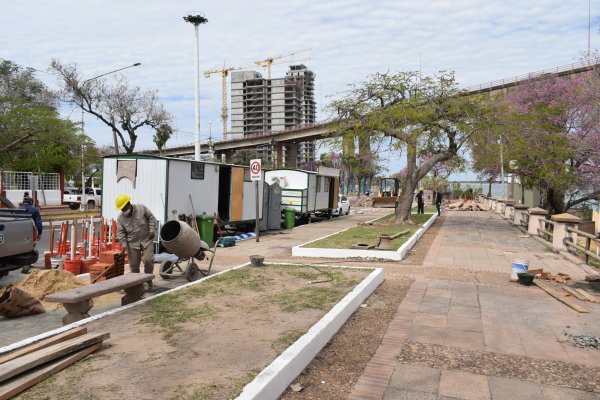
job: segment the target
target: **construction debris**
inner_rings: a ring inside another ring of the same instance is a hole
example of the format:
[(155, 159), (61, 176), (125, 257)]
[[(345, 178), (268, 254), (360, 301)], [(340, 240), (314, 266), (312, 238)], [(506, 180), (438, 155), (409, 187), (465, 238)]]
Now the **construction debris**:
[(585, 281), (592, 282), (600, 282), (600, 274), (589, 274), (585, 276)]
[(373, 205), (373, 198), (370, 197), (366, 195), (360, 194), (356, 197), (354, 204), (352, 205), (355, 207), (372, 207)]
[(600, 349), (600, 336), (573, 335), (566, 333), (565, 334), (573, 344), (577, 347), (581, 348), (585, 348)]
[(451, 203), (444, 207), (450, 210), (469, 211), (489, 211), (491, 207), (485, 204), (476, 202), (472, 200), (461, 200)]
[(549, 294), (553, 297), (567, 305), (575, 310), (580, 313), (589, 313), (589, 310), (578, 303), (580, 302), (574, 301), (569, 295), (564, 295), (553, 288), (548, 283), (544, 283), (534, 279), (534, 284)]

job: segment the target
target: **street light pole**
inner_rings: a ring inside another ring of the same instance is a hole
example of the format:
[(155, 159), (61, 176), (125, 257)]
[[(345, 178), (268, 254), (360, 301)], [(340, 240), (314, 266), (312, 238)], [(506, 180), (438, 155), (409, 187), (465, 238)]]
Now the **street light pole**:
[(194, 25), (195, 35), (195, 161), (201, 161), (201, 142), (200, 127), (200, 81), (199, 58), (199, 34), (198, 29), (199, 25), (209, 22), (208, 21), (201, 12), (194, 15), (190, 14), (182, 18), (186, 21)]
[[(81, 92), (81, 134), (84, 135), (84, 113), (83, 94), (82, 89), (86, 83), (104, 76), (118, 72), (129, 68), (136, 67), (142, 64), (138, 62), (131, 65), (108, 72), (85, 80), (80, 84)], [(82, 142), (81, 153), (81, 177), (82, 181), (81, 183), (82, 187), (82, 191), (85, 191), (84, 164), (84, 146)], [(115, 147), (115, 151), (118, 155), (118, 148), (115, 131), (113, 129), (113, 138)]]

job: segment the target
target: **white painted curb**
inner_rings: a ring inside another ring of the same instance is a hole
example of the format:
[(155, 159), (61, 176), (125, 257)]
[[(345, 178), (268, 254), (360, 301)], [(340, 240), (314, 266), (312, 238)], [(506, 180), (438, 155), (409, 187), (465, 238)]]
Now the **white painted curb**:
[(303, 257), (334, 258), (374, 258), (399, 261), (403, 259), (409, 251), (429, 228), (437, 218), (438, 216), (435, 212), (424, 224), (421, 228), (414, 233), (398, 250), (394, 251), (369, 250), (353, 249), (308, 248), (302, 246), (338, 234), (354, 227), (351, 227), (343, 230), (299, 245), (292, 248), (292, 256)]
[(257, 376), (253, 381), (246, 385), (237, 400), (246, 400), (257, 399), (261, 400), (276, 399), (285, 391), (288, 386), (306, 367), (337, 332), (360, 305), (384, 280), (384, 274), (383, 269), (377, 268), (349, 293), (306, 333), (287, 349)]

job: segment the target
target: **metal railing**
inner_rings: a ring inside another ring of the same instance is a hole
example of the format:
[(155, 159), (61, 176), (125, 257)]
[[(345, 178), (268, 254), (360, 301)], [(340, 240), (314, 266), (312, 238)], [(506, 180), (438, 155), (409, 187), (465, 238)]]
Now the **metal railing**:
[(538, 235), (548, 242), (552, 242), (553, 240), (553, 234), (554, 226), (555, 222), (550, 220), (543, 219), (539, 219), (539, 223), (540, 225), (538, 229), (537, 228), (538, 234)]
[(593, 241), (596, 244), (597, 248), (600, 246), (600, 239), (593, 235), (582, 231), (572, 227), (567, 227), (567, 231), (578, 235), (585, 238), (586, 240), (585, 246), (581, 246), (573, 241), (573, 237), (569, 236), (564, 239), (564, 244), (570, 247), (583, 253), (584, 260), (586, 264), (589, 264), (589, 258), (591, 257), (596, 260), (600, 262), (600, 256), (597, 254), (590, 251), (590, 246)]
[(31, 183), (31, 177), (36, 176), (38, 177), (38, 190), (60, 190), (60, 173), (40, 173), (38, 174), (30, 172), (6, 171), (0, 171), (1, 179), (2, 179), (1, 184), (2, 190), (32, 190)]
[(488, 91), (509, 86), (514, 86), (522, 82), (549, 74), (556, 74), (558, 75), (574, 71), (583, 70), (589, 70), (599, 65), (589, 61), (583, 60), (576, 63), (569, 64), (556, 67), (513, 77), (489, 82), (483, 84), (471, 86), (463, 89), (468, 92), (479, 92)]

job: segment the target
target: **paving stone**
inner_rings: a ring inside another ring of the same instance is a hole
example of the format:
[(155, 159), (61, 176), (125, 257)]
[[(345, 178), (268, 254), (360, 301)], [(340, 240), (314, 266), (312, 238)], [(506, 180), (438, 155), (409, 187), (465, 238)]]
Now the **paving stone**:
[(480, 309), (477, 304), (473, 306), (463, 306), (455, 305), (451, 304), (448, 312), (450, 316), (453, 315), (462, 317), (479, 318), (481, 317), (481, 313)]
[(446, 370), (442, 370), (438, 392), (439, 395), (443, 396), (459, 398), (467, 400), (486, 400), (491, 399), (488, 377), (483, 375), (479, 375), (460, 371)]
[(422, 302), (419, 308), (419, 312), (426, 313), (446, 315), (448, 313), (449, 309), (449, 305), (447, 304), (434, 303), (426, 302)]
[(450, 303), (450, 297), (446, 297), (434, 295), (430, 295), (426, 294), (423, 298), (423, 302), (434, 303), (443, 304), (448, 306)]
[(600, 395), (596, 393), (587, 392), (563, 387), (543, 385), (542, 389), (545, 400), (600, 400)]
[(410, 341), (426, 343), (439, 344), (443, 345), (445, 342), (445, 328), (417, 325), (413, 325), (410, 332), (408, 336), (408, 340)]
[(419, 325), (432, 326), (436, 327), (445, 328), (447, 323), (447, 316), (438, 314), (420, 313), (415, 316), (413, 321), (413, 325)]
[(414, 391), (419, 392), (436, 393), (439, 385), (441, 370), (418, 365), (400, 364), (395, 369), (390, 380), (389, 386), (394, 388)]
[(479, 350), (483, 351), (485, 349), (484, 344), (484, 338), (482, 332), (473, 332), (464, 330), (452, 329), (446, 329), (445, 341), (445, 345), (455, 347), (471, 350)]
[(544, 400), (544, 397), (542, 393), (542, 386), (537, 383), (530, 382), (514, 379), (499, 377), (489, 377), (491, 396), (493, 400)]
[(447, 325), (445, 325), (449, 328), (458, 329), (467, 331), (478, 332), (482, 332), (482, 322), (480, 318), (471, 318), (467, 317), (457, 316), (455, 314), (451, 314), (448, 318)]
[(382, 400), (437, 400), (436, 394), (432, 393), (419, 392), (407, 390), (388, 387), (385, 392)]

